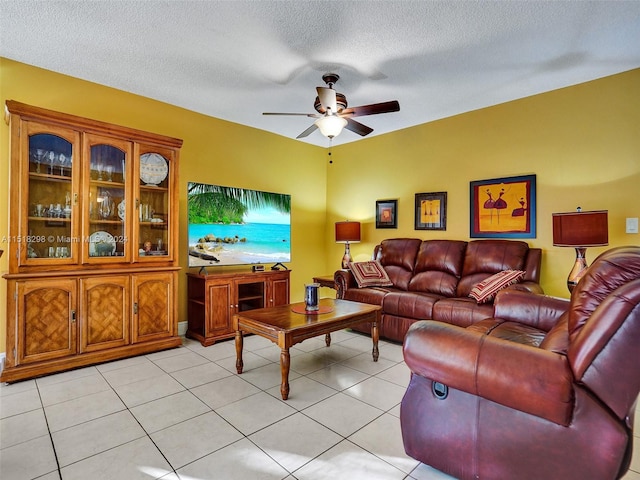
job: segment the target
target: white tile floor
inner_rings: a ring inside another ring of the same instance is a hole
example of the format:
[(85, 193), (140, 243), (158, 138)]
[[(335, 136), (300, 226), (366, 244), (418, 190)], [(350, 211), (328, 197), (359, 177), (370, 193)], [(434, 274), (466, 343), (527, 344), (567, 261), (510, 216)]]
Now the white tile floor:
[[(0, 387), (0, 477), (4, 480), (36, 479), (201, 480), (212, 479), (359, 480), (390, 479), (453, 480), (447, 476), (404, 455), (399, 422), (399, 405), (410, 375), (403, 361), (401, 345), (381, 341), (379, 362), (371, 360), (371, 338), (348, 331), (334, 332), (332, 346), (324, 347), (324, 338), (310, 339), (292, 348), (289, 401), (280, 400), (279, 349), (267, 340), (254, 336), (245, 338), (245, 373), (235, 374), (235, 348), (232, 339), (206, 348), (188, 339), (181, 348), (95, 366)], [(640, 448), (636, 443), (633, 465), (625, 480), (640, 480)]]

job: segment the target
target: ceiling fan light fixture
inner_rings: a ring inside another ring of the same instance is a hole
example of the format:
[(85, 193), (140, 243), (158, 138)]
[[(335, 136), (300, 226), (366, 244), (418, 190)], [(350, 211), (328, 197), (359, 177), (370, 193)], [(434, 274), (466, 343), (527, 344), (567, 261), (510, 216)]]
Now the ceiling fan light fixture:
[(342, 130), (347, 124), (347, 120), (341, 117), (334, 115), (325, 115), (314, 122), (319, 129), (322, 134), (327, 137), (331, 139), (340, 134)]

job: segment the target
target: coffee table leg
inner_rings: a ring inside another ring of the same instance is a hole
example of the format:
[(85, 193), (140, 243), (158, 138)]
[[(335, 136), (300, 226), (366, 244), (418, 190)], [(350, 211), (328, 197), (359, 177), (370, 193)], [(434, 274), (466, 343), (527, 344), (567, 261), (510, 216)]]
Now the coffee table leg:
[(235, 342), (237, 358), (236, 363), (237, 374), (241, 374), (243, 370), (243, 362), (242, 358), (243, 342), (243, 336), (242, 331), (238, 330), (236, 331)]
[(281, 351), (280, 361), (281, 365), (281, 396), (283, 400), (287, 400), (289, 393), (289, 384), (288, 380), (290, 367), (290, 354), (288, 348), (282, 348)]
[(325, 337), (325, 342), (327, 347), (329, 347), (331, 343), (331, 337), (330, 333), (327, 333)]
[(379, 335), (378, 325), (377, 322), (372, 322), (372, 331), (371, 331), (373, 343), (373, 348), (372, 353), (374, 362), (377, 362), (379, 357), (379, 351), (378, 347)]

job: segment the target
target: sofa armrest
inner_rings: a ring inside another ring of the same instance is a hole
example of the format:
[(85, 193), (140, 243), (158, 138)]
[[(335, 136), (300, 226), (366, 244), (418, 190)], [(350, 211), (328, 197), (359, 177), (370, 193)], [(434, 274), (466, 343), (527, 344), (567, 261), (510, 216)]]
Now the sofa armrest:
[(336, 298), (340, 299), (344, 299), (345, 293), (349, 288), (357, 288), (357, 283), (354, 276), (350, 270), (337, 270), (334, 275), (334, 279), (337, 291)]
[(494, 317), (524, 324), (549, 332), (548, 331), (555, 326), (561, 316), (568, 310), (569, 304), (569, 300), (532, 293), (508, 288), (498, 293), (494, 302)]
[(571, 417), (573, 396), (573, 378), (566, 356), (558, 354), (527, 345), (512, 342), (441, 322), (427, 320), (414, 323), (406, 335), (403, 348), (405, 361), (412, 373), (511, 408), (543, 418), (561, 425), (567, 425)]

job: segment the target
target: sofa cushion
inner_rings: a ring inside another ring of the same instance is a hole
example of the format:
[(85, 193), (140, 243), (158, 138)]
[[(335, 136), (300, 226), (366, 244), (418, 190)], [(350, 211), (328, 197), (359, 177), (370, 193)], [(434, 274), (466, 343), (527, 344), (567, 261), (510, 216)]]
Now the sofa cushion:
[(393, 285), (388, 276), (385, 270), (379, 262), (375, 260), (363, 262), (349, 262), (349, 267), (353, 274), (359, 288), (377, 286), (381, 287)]
[(431, 319), (433, 306), (438, 301), (444, 297), (438, 295), (419, 292), (415, 292), (395, 291), (390, 293), (384, 297), (382, 305), (384, 313), (400, 317), (407, 317), (413, 319)]
[(393, 287), (370, 287), (368, 288), (350, 288), (345, 291), (342, 298), (345, 300), (382, 306), (383, 299)]
[(470, 297), (475, 299), (480, 304), (490, 302), (494, 299), (497, 293), (508, 286), (518, 282), (523, 278), (525, 272), (520, 270), (505, 270), (491, 276), (473, 287), (469, 295)]
[(397, 238), (395, 239), (387, 239), (382, 241), (379, 256), (379, 261), (384, 268), (393, 284), (397, 289), (407, 290), (409, 282), (413, 274), (413, 270), (417, 254), (423, 240), (408, 238)]
[(484, 319), (493, 316), (493, 304), (486, 303), (484, 304), (479, 304), (473, 299), (469, 297), (456, 297), (454, 298), (444, 298), (437, 301), (433, 307), (432, 319), (443, 322), (465, 327)]
[(494, 274), (504, 270), (524, 270), (525, 262), (529, 248), (526, 242), (510, 240), (475, 240), (467, 243), (462, 275), (458, 284), (456, 296), (461, 297), (467, 297), (475, 285)]
[(487, 318), (468, 327), (466, 329), (480, 332), (486, 335), (518, 343), (535, 347), (539, 347), (541, 343), (544, 339), (547, 332), (533, 327), (516, 322), (505, 321), (501, 319), (491, 318)]
[(430, 240), (422, 242), (417, 257), (413, 277), (409, 283), (409, 290), (436, 294), (450, 297), (455, 296), (457, 284), (462, 272), (462, 268), (467, 242), (451, 240)]

